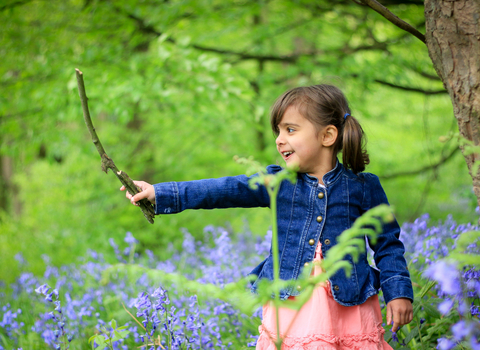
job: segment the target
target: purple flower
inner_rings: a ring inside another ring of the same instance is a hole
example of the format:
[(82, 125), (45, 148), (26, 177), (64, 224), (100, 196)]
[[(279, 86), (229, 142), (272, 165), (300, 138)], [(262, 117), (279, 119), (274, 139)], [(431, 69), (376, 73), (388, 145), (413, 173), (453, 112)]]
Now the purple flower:
[(445, 315), (446, 314), (451, 310), (454, 304), (454, 300), (448, 299), (438, 305), (438, 309), (441, 313)]
[(21, 328), (24, 326), (24, 322), (19, 322), (17, 319), (20, 314), (22, 314), (22, 310), (18, 308), (16, 312), (12, 312), (10, 308), (10, 304), (6, 304), (2, 309), (4, 312), (3, 317), (0, 323), (0, 327), (4, 328), (9, 336), (13, 336), (13, 333), (17, 333), (21, 332)]
[(27, 263), (22, 254), (21, 253), (17, 253), (14, 257), (15, 260), (19, 262), (20, 265), (26, 265)]
[(479, 316), (480, 314), (479, 307), (475, 305), (473, 301), (472, 302), (470, 308), (470, 312), (472, 316)]
[(456, 295), (461, 294), (462, 290), (460, 282), (460, 274), (456, 267), (455, 263), (448, 263), (443, 260), (441, 260), (428, 267), (426, 271), (423, 274), (425, 277), (430, 278), (438, 282), (442, 291), (449, 295)]
[(133, 236), (132, 233), (128, 231), (127, 233), (126, 231), (126, 237), (125, 235), (124, 241), (130, 245), (136, 244), (138, 243), (138, 239), (137, 241)]
[(462, 320), (457, 323), (451, 327), (452, 333), (455, 339), (459, 341), (463, 339), (468, 336), (471, 331), (470, 327), (466, 323), (466, 322)]
[(438, 342), (437, 349), (442, 350), (449, 350), (455, 347), (456, 343), (446, 338), (440, 338), (436, 341)]
[(35, 289), (35, 292), (41, 294), (46, 295), (50, 289), (50, 287), (46, 284), (44, 284)]
[(397, 334), (397, 332), (392, 332), (392, 339), (393, 341), (398, 343), (399, 341)]

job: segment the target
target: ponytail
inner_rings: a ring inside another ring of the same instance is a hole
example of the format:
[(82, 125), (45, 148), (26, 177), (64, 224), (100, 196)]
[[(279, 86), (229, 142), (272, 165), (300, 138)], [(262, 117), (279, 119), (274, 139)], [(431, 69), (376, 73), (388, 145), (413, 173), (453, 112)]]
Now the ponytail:
[(369, 156), (366, 150), (366, 136), (362, 128), (357, 119), (348, 114), (345, 113), (343, 133), (343, 138), (341, 148), (343, 149), (342, 156), (342, 161), (344, 166), (352, 170), (356, 174), (365, 170), (365, 166), (369, 164)]

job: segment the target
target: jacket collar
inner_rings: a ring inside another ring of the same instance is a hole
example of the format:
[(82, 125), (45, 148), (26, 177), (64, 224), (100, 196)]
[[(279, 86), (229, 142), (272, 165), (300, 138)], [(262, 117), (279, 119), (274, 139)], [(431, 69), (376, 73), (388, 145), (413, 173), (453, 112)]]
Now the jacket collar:
[[(328, 187), (335, 183), (340, 177), (341, 175), (344, 171), (345, 170), (343, 166), (338, 160), (338, 158), (337, 158), (335, 167), (324, 175), (322, 179), (326, 187)], [(317, 184), (319, 180), (315, 177), (304, 173), (301, 174), (305, 181), (311, 184)]]

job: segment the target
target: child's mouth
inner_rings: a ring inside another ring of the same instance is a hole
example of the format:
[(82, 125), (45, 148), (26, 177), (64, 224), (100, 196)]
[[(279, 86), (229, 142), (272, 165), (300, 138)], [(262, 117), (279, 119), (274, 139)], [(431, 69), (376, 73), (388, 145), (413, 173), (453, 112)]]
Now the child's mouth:
[(283, 154), (284, 160), (285, 160), (289, 159), (294, 152), (290, 151), (284, 151), (286, 152), (281, 152), (282, 156)]

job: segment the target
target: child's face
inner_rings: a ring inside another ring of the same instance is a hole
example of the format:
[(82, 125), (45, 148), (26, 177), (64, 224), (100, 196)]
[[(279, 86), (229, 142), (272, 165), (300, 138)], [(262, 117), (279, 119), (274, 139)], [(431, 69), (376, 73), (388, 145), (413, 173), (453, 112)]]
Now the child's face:
[(279, 134), (276, 140), (277, 149), (285, 161), (287, 166), (297, 166), (300, 172), (309, 174), (315, 176), (320, 173), (319, 168), (322, 163), (322, 157), (324, 148), (320, 140), (323, 130), (317, 131), (315, 125), (301, 115), (295, 106), (289, 106), (285, 112), (278, 126), (279, 130)]

